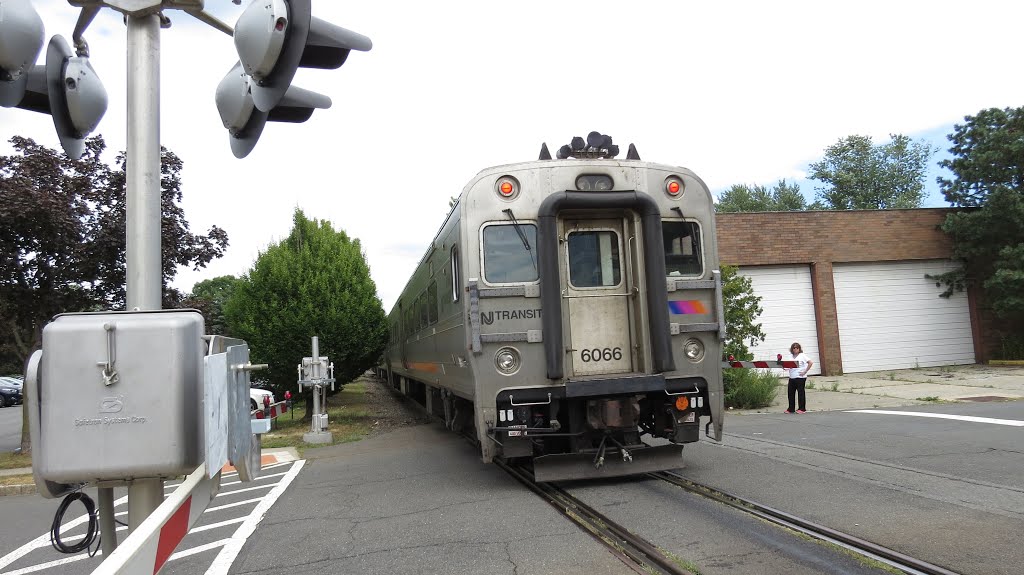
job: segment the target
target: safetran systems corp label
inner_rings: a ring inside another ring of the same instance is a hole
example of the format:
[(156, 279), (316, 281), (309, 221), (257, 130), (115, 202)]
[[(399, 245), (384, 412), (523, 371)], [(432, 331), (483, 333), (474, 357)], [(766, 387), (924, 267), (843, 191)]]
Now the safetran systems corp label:
[(122, 417), (81, 418), (75, 418), (74, 423), (75, 427), (90, 426), (105, 426), (129, 424), (139, 424), (146, 423), (147, 418), (143, 416), (126, 416)]

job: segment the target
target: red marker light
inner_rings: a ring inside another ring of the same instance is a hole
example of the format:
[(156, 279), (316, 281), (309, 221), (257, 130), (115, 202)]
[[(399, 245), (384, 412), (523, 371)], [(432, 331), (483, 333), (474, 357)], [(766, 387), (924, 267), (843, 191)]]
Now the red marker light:
[(736, 360), (735, 359), (733, 355), (729, 355), (728, 357), (728, 361), (732, 362)]
[(287, 20), (285, 18), (281, 17), (282, 18), (278, 18), (275, 24), (275, 28), (277, 31), (281, 31), (285, 28), (287, 24)]
[(286, 391), (284, 395), (284, 396), (286, 400), (290, 400), (291, 399), (291, 395), (290, 391)]
[(268, 396), (264, 396), (263, 399), (263, 403), (265, 407), (269, 407), (270, 403), (270, 397)]
[(500, 184), (500, 193), (504, 196), (510, 196), (514, 192), (514, 188), (511, 182), (505, 181)]
[(777, 354), (777, 360), (780, 361), (782, 360), (782, 354)]
[(679, 190), (679, 186), (678, 182), (674, 181), (673, 181), (668, 184), (668, 190), (670, 194), (674, 195), (678, 194)]

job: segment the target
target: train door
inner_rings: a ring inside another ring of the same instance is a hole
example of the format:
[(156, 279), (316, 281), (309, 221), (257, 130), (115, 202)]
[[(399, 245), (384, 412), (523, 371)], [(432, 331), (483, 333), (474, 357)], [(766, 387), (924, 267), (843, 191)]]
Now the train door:
[(624, 244), (623, 221), (610, 219), (566, 219), (561, 222), (560, 236), (564, 239), (560, 257), (564, 271), (563, 297), (567, 303), (568, 326), (571, 358), (571, 371), (573, 376), (582, 376), (627, 373), (633, 371), (632, 343), (629, 302), (631, 288), (624, 258), (626, 251)]

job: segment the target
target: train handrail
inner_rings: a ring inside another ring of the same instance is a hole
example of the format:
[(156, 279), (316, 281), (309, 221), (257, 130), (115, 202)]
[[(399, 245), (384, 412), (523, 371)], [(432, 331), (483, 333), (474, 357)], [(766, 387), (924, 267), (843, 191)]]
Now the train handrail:
[(509, 394), (509, 400), (512, 406), (522, 406), (545, 405), (549, 405), (552, 401), (552, 393), (547, 393), (548, 398), (546, 402), (535, 402), (515, 403), (512, 394)]

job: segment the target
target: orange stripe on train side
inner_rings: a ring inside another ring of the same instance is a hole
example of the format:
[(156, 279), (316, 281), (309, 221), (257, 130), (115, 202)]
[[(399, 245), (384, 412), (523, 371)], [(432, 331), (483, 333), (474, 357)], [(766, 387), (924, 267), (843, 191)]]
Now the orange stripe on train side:
[(433, 373), (438, 373), (440, 370), (440, 364), (432, 362), (410, 362), (406, 365), (409, 369), (428, 372)]

